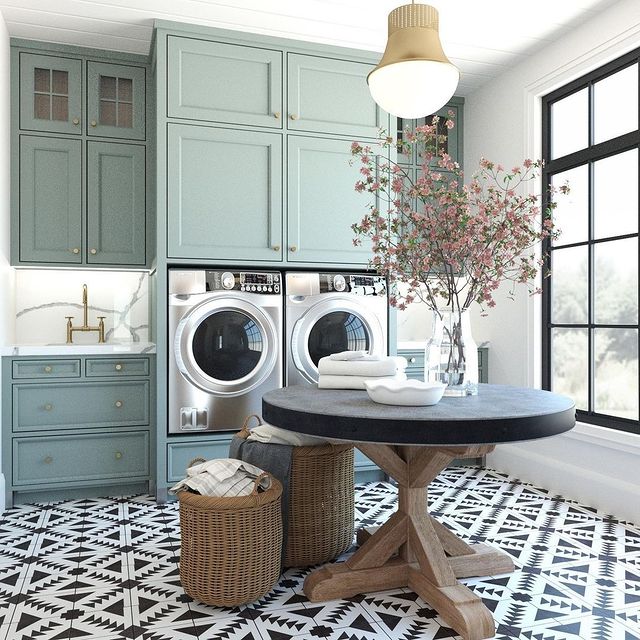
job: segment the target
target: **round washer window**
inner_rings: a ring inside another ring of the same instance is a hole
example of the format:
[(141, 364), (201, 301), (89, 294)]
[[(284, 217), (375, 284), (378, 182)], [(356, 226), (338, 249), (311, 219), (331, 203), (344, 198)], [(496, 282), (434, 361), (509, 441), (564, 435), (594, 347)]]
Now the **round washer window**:
[(220, 311), (209, 316), (200, 323), (194, 334), (192, 345), (194, 358), (197, 364), (204, 373), (214, 379), (228, 381), (243, 378), (252, 372), (259, 363), (264, 347), (264, 340), (259, 327), (249, 316), (238, 311)]
[(308, 351), (313, 362), (317, 367), (319, 360), (323, 357), (346, 350), (363, 350), (368, 351), (370, 346), (370, 338), (368, 330), (362, 319), (353, 313), (342, 311), (334, 311), (323, 316), (316, 322), (310, 332), (308, 342)]

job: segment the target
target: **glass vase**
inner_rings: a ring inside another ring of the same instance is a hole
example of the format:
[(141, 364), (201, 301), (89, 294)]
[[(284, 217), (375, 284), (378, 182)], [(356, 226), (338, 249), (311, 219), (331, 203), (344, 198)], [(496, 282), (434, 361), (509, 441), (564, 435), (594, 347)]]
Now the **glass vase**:
[(449, 308), (443, 308), (433, 312), (432, 334), (426, 345), (425, 354), (425, 382), (441, 382), (447, 385), (444, 396), (459, 396), (476, 395), (478, 391), (478, 363), (477, 346), (472, 336), (469, 312), (456, 310)]

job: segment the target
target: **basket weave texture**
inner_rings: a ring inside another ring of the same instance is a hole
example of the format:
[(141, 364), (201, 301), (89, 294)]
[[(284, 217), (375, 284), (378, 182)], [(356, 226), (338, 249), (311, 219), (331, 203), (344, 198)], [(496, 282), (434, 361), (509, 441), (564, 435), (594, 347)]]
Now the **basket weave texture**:
[(303, 567), (328, 562), (336, 558), (352, 545), (354, 532), (354, 451), (352, 445), (324, 445), (309, 447), (294, 447), (293, 452), (290, 484), (288, 533), (284, 567)]
[(230, 607), (254, 601), (267, 593), (279, 578), (280, 572), (282, 537), (281, 497), (282, 485), (274, 477), (271, 487), (263, 492), (241, 497), (212, 498), (183, 491), (178, 494), (181, 536), (180, 577), (185, 592), (197, 601), (210, 605)]
[[(335, 559), (352, 545), (354, 532), (354, 450), (351, 444), (338, 445), (329, 444), (316, 446), (293, 447), (289, 492), (288, 521), (283, 567), (304, 567), (328, 562)], [(258, 416), (249, 416), (237, 436), (245, 438), (249, 435), (249, 421), (255, 417), (258, 423), (263, 424)]]

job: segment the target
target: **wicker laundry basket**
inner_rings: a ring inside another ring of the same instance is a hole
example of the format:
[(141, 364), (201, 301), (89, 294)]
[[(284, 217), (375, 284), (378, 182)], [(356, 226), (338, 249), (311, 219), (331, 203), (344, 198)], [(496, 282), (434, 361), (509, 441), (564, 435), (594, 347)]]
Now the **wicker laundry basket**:
[[(293, 447), (289, 494), (287, 542), (283, 563), (283, 567), (304, 567), (328, 562), (336, 558), (352, 545), (354, 530), (354, 448), (350, 444)], [(254, 418), (262, 425), (260, 416), (249, 416), (238, 436), (246, 438), (249, 433), (249, 421)]]
[(281, 483), (273, 477), (271, 488), (259, 494), (255, 488), (253, 494), (248, 496), (212, 498), (183, 491), (178, 494), (181, 536), (180, 579), (185, 592), (194, 599), (205, 604), (230, 607), (254, 601), (267, 593), (279, 578), (282, 546)]

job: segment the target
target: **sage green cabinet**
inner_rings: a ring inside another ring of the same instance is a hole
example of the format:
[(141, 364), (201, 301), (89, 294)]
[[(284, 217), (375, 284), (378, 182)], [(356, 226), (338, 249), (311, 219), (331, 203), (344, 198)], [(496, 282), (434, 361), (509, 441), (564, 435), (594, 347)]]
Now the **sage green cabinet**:
[(358, 165), (350, 166), (350, 144), (349, 140), (289, 135), (288, 140), (288, 211), (287, 234), (287, 258), (289, 262), (362, 265), (367, 263), (371, 253), (368, 244), (356, 248), (353, 244), (354, 234), (350, 225), (360, 221), (366, 210), (366, 198), (355, 191), (354, 186), (360, 175)]
[(79, 48), (69, 48), (71, 54), (48, 52), (40, 45), (12, 44), (13, 93), (12, 98), (12, 146), (16, 161), (12, 163), (11, 218), (11, 264), (18, 266), (45, 266), (78, 265), (93, 267), (144, 267), (150, 262), (151, 252), (146, 238), (151, 226), (149, 215), (151, 199), (146, 173), (149, 156), (146, 149), (147, 71), (144, 63), (118, 63), (83, 54)]
[(60, 499), (66, 497), (93, 494), (105, 486), (135, 487), (137, 491), (148, 491), (151, 479), (151, 460), (155, 458), (155, 364), (153, 355), (102, 356), (2, 357), (2, 467), (5, 474), (7, 507), (16, 499)]
[(282, 136), (277, 133), (238, 130), (190, 125), (168, 124), (168, 165), (167, 218), (168, 256), (176, 258), (236, 260), (253, 262), (280, 260), (282, 256)]
[(277, 128), (282, 128), (282, 52), (266, 48), (245, 46), (190, 38), (169, 36), (167, 43), (167, 117), (200, 120), (241, 125), (254, 125)]
[(82, 174), (82, 143), (79, 139), (23, 135), (20, 137), (19, 226), (19, 260), (34, 263), (80, 264), (82, 260), (82, 249), (83, 243), (81, 178)]
[(28, 53), (21, 53), (19, 58), (20, 96), (20, 128), (26, 130), (79, 135), (82, 131), (82, 60), (72, 58)]
[(139, 140), (145, 140), (146, 82), (146, 71), (144, 67), (138, 67), (87, 61), (87, 97), (88, 135), (93, 136)]
[(375, 67), (364, 63), (317, 56), (289, 53), (287, 62), (288, 84), (287, 97), (287, 126), (290, 131), (301, 131), (348, 135), (356, 137), (377, 137), (379, 130), (387, 126), (388, 117), (371, 98), (366, 80), (367, 75)]
[(146, 148), (142, 145), (88, 141), (87, 146), (87, 263), (96, 265), (103, 264), (144, 265), (146, 260)]

